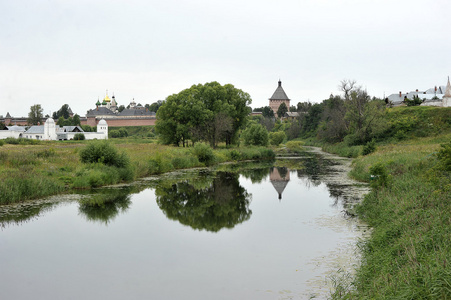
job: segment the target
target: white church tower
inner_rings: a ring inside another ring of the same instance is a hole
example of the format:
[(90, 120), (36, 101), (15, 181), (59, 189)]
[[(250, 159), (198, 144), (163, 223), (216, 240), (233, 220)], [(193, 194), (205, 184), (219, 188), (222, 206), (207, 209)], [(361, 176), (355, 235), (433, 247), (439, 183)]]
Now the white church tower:
[(54, 121), (53, 118), (48, 118), (44, 124), (44, 132), (43, 139), (46, 140), (57, 140), (56, 126)]

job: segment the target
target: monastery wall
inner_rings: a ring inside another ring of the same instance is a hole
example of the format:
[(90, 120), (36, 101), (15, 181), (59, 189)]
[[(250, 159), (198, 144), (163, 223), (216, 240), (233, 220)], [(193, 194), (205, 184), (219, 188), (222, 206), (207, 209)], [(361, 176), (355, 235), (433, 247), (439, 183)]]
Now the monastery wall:
[[(108, 126), (115, 127), (136, 126), (142, 126), (155, 125), (156, 119), (157, 118), (135, 118), (131, 119), (125, 118), (105, 118), (105, 122), (106, 120), (108, 124)], [(93, 118), (88, 118), (84, 120), (81, 120), (81, 125), (85, 125), (96, 126), (100, 120)]]

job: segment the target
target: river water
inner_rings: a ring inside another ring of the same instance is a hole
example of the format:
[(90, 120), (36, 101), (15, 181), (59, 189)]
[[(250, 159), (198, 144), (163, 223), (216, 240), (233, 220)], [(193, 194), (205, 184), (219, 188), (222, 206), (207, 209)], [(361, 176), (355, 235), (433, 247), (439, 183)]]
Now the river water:
[(343, 209), (359, 200), (367, 188), (357, 185), (345, 177), (348, 161), (329, 158), (317, 153), (305, 153), (302, 157), (281, 159), (272, 162), (223, 165), (212, 169), (199, 169), (175, 172), (138, 181), (130, 185), (105, 188), (87, 193), (52, 197), (23, 204), (0, 207), (0, 299), (296, 299), (325, 299), (333, 286), (337, 271), (351, 272), (357, 261), (356, 242), (366, 234), (367, 228), (356, 219), (347, 217)]

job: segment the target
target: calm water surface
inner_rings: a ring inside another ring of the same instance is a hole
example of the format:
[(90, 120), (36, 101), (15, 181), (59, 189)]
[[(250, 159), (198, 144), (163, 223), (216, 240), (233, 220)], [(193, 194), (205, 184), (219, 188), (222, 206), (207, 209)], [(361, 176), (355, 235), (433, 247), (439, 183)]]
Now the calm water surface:
[[(325, 280), (341, 266), (353, 263), (353, 246), (363, 230), (355, 220), (347, 220), (342, 211), (349, 198), (343, 196), (343, 191), (350, 187), (332, 184), (324, 178), (331, 176), (332, 163), (317, 156), (296, 160), (277, 161), (273, 164), (247, 164), (221, 167), (214, 170), (194, 170), (174, 173), (141, 181), (130, 187), (103, 189), (94, 194), (61, 196), (17, 206), (2, 207), (0, 211), (0, 299), (307, 299), (311, 297), (323, 298), (330, 289)], [(87, 201), (105, 202), (101, 205), (89, 205)]]

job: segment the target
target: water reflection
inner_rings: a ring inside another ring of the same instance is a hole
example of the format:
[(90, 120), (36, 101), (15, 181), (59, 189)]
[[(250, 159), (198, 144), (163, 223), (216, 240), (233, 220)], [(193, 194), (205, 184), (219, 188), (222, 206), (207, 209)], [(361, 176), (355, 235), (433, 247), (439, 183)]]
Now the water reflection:
[(45, 212), (53, 210), (58, 203), (51, 201), (37, 201), (33, 202), (0, 207), (0, 227), (5, 227), (9, 225), (20, 225), (29, 221), (36, 219)]
[(217, 172), (215, 177), (206, 176), (204, 181), (194, 183), (186, 180), (172, 184), (163, 182), (157, 186), (155, 192), (157, 203), (160, 208), (169, 219), (175, 220), (194, 229), (217, 232), (223, 228), (232, 228), (236, 225), (250, 219), (252, 212), (249, 208), (251, 197), (247, 192), (240, 184), (238, 178), (238, 174), (229, 172)]
[(104, 189), (88, 198), (80, 200), (79, 213), (85, 217), (88, 221), (104, 223), (106, 225), (117, 217), (120, 213), (124, 213), (131, 207), (131, 194), (132, 192), (130, 188), (123, 188), (119, 189)]
[[(5, 271), (0, 274), (0, 299), (61, 299), (69, 294), (78, 299), (98, 299), (99, 291), (108, 299), (301, 299), (321, 296), (328, 291), (324, 278), (332, 271), (354, 263), (344, 256), (346, 245), (354, 241), (356, 224), (341, 217), (342, 197), (349, 197), (350, 183), (337, 178), (335, 164), (312, 154), (301, 159), (280, 159), (274, 162), (222, 165), (212, 169), (183, 170), (141, 180), (126, 188), (114, 187), (87, 191), (85, 195), (58, 195), (53, 202), (32, 201), (16, 206), (0, 207), (0, 222), (23, 222), (18, 226), (3, 228), (0, 233), (0, 264)], [(332, 207), (329, 194), (334, 198), (336, 207)], [(24, 224), (29, 218), (33, 218), (32, 224)], [(350, 248), (350, 258), (357, 256)], [(48, 282), (56, 283), (49, 290)], [(275, 201), (279, 194), (283, 202)], [(98, 224), (112, 225), (115, 221), (117, 226), (103, 226)]]
[(270, 181), (274, 187), (278, 194), (278, 199), (281, 200), (282, 198), (282, 194), (287, 185), (290, 180), (290, 170), (286, 167), (273, 167), (271, 168), (270, 177)]

